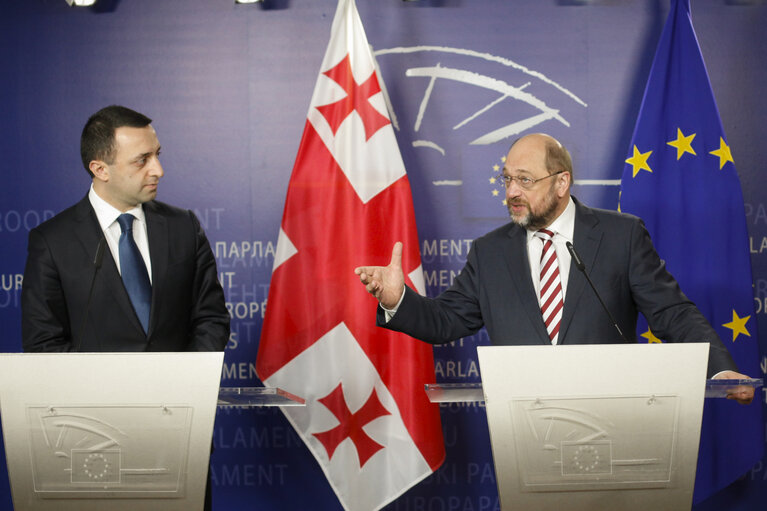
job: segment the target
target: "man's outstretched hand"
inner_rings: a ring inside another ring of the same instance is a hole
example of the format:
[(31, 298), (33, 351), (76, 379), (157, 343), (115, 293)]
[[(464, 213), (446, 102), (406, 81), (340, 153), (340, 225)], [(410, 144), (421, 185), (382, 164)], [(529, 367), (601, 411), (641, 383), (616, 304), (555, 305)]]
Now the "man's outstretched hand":
[(361, 281), (365, 286), (367, 291), (377, 299), (383, 308), (392, 309), (398, 304), (404, 290), (404, 274), (402, 268), (402, 254), (403, 246), (401, 242), (396, 242), (393, 248), (392, 253), (391, 260), (388, 266), (363, 266), (355, 268), (355, 274), (359, 276)]

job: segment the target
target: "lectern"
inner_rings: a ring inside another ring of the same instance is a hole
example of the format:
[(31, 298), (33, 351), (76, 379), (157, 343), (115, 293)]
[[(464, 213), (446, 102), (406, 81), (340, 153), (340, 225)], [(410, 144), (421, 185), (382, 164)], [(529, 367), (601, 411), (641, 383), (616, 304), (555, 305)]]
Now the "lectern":
[[(601, 509), (675, 511), (691, 508), (704, 395), (725, 396), (726, 387), (706, 383), (708, 343), (653, 345), (497, 346), (478, 348), (482, 384), (471, 386), (436, 385), (426, 389), (435, 402), (485, 400), (499, 494), (503, 511), (591, 511)], [(760, 380), (735, 383), (760, 386)]]
[(112, 511), (202, 511), (216, 406), (248, 406), (300, 404), (298, 400), (275, 389), (219, 389), (224, 352), (204, 353), (92, 353), (0, 354), (0, 404), (8, 470), (15, 511), (87, 511), (108, 509)]

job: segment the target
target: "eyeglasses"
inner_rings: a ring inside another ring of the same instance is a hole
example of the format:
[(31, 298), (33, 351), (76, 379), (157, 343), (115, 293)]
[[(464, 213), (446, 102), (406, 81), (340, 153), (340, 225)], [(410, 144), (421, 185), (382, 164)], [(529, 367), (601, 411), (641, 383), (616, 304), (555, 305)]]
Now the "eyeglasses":
[(506, 188), (510, 187), (512, 182), (516, 181), (520, 188), (527, 190), (532, 189), (537, 182), (553, 177), (566, 172), (568, 172), (563, 170), (540, 178), (535, 179), (525, 176), (512, 176), (501, 173), (496, 177), (502, 188)]

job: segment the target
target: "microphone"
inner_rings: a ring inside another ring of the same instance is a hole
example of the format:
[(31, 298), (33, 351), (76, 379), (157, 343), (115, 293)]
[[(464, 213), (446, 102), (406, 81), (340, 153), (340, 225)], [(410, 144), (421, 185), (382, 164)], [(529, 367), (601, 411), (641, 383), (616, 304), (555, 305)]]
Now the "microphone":
[(93, 263), (94, 269), (90, 284), (87, 300), (85, 306), (83, 315), (80, 326), (79, 333), (75, 347), (75, 352), (79, 352), (87, 320), (91, 300), (92, 300), (93, 293), (96, 276), (101, 266), (106, 245), (106, 238), (102, 235), (97, 246), (96, 252)]
[(594, 285), (585, 269), (585, 265), (584, 263), (577, 253), (572, 243), (568, 241), (566, 242), (566, 246), (571, 256), (572, 261), (578, 270), (583, 274), (615, 328), (623, 340), (627, 343), (630, 343), (621, 330), (619, 326), (607, 307)]

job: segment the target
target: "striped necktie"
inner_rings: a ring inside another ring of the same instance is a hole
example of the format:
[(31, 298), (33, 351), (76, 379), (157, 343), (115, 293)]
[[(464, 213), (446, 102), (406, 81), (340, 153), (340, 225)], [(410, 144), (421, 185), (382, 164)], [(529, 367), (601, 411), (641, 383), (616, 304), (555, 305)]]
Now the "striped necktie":
[(563, 302), (563, 296), (558, 262), (552, 239), (555, 233), (545, 229), (535, 232), (535, 236), (541, 239), (543, 246), (540, 263), (540, 304), (543, 320), (552, 344), (556, 344), (562, 316)]

